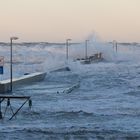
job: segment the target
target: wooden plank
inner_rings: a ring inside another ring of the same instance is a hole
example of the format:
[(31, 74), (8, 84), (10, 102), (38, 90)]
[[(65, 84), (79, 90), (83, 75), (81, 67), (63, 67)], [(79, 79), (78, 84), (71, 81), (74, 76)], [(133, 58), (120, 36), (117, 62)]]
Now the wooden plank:
[(30, 99), (32, 97), (30, 96), (17, 96), (5, 95), (0, 95), (0, 98), (11, 99)]

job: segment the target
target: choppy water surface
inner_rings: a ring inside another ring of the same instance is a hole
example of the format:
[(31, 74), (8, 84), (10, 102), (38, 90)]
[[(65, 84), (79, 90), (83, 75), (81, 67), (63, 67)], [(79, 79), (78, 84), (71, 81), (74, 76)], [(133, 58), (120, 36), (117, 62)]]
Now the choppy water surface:
[[(44, 140), (48, 139), (53, 140), (74, 140), (72, 139), (81, 140), (104, 139), (140, 139), (140, 68), (140, 64), (138, 61), (139, 47), (136, 51), (132, 50), (126, 51), (128, 48), (123, 52), (118, 52), (118, 55), (112, 52), (106, 61), (98, 63), (94, 63), (89, 65), (82, 65), (78, 62), (69, 62), (68, 64), (71, 69), (71, 71), (48, 73), (44, 81), (25, 86), (19, 87), (18, 89), (14, 89), (14, 94), (19, 95), (31, 95), (33, 102), (33, 106), (30, 112), (28, 109), (28, 105), (25, 105), (16, 118), (11, 121), (7, 121), (7, 119), (0, 121), (0, 140), (28, 140), (33, 139), (37, 140), (39, 139)], [(48, 48), (43, 47), (36, 50), (38, 54), (34, 55), (35, 48), (30, 48), (31, 60), (34, 64), (27, 64), (28, 61), (19, 63), (23, 67), (31, 66), (35, 65), (33, 70), (37, 71), (42, 68), (38, 66), (42, 65), (37, 63), (36, 59), (41, 61), (43, 67), (44, 65), (44, 60), (49, 66), (48, 58), (50, 62), (53, 54), (49, 53), (47, 56)], [(70, 93), (64, 92), (69, 87), (76, 83), (80, 83), (80, 87), (74, 90)], [(57, 49), (58, 56), (54, 61), (60, 58), (61, 64), (65, 65), (62, 61), (64, 57), (62, 52), (60, 56)], [(22, 102), (20, 101), (12, 103), (14, 110)], [(25, 69), (21, 69), (18, 75), (25, 72)], [(24, 57), (24, 48), (20, 57), (18, 58)], [(49, 71), (46, 66), (42, 70)], [(46, 53), (42, 51), (44, 49)], [(19, 64), (14, 64), (18, 66)]]

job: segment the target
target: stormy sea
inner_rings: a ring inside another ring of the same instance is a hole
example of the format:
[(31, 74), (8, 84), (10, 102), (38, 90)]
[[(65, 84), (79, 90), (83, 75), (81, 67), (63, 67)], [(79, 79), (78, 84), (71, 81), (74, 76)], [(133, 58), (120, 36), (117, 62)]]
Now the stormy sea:
[[(46, 43), (42, 42), (36, 43), (13, 43), (13, 77), (20, 77), (26, 73), (43, 72), (47, 72), (46, 78), (42, 81), (20, 86), (13, 89), (13, 95), (20, 95), (31, 96), (32, 102), (32, 107), (30, 111), (27, 103), (12, 121), (8, 120), (12, 110), (8, 109), (4, 119), (0, 120), (0, 140), (69, 140), (101, 140), (116, 139), (125, 140), (140, 139), (140, 44), (136, 43), (119, 43), (117, 50), (113, 48), (113, 43), (106, 43), (96, 42), (91, 40), (88, 44), (88, 51), (87, 49), (88, 57), (96, 53), (101, 52), (103, 56), (103, 61), (95, 62), (88, 64), (83, 64), (76, 59), (85, 57), (85, 43), (71, 43), (69, 46), (69, 60), (66, 60), (66, 47), (64, 43)], [(0, 56), (4, 56), (4, 74), (0, 76), (0, 81), (9, 79), (10, 75), (10, 44), (6, 43), (0, 43)], [(14, 100), (11, 104), (14, 112), (19, 107), (22, 101)], [(69, 70), (56, 71), (57, 69), (63, 67), (68, 67)], [(74, 89), (67, 93), (69, 88), (74, 85), (79, 85)], [(2, 105), (2, 110), (6, 109), (4, 102)]]

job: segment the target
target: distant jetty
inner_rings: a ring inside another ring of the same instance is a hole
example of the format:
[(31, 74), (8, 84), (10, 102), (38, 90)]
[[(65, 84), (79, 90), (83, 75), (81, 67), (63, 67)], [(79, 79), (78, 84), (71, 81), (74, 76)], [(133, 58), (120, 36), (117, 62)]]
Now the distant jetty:
[(103, 59), (103, 55), (100, 51), (100, 53), (97, 53), (90, 56), (86, 58), (81, 58), (75, 59), (81, 62), (83, 64), (88, 64), (96, 62), (99, 62), (105, 60)]

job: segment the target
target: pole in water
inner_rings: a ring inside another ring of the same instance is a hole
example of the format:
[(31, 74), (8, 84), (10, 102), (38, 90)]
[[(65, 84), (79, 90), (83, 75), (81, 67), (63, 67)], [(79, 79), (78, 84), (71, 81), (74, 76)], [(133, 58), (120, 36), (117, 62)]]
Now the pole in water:
[(30, 110), (32, 106), (32, 101), (33, 100), (29, 99), (29, 106)]
[(0, 119), (3, 119), (1, 110), (0, 113)]
[(1, 98), (0, 101), (0, 119), (4, 118), (2, 116), (1, 105)]

